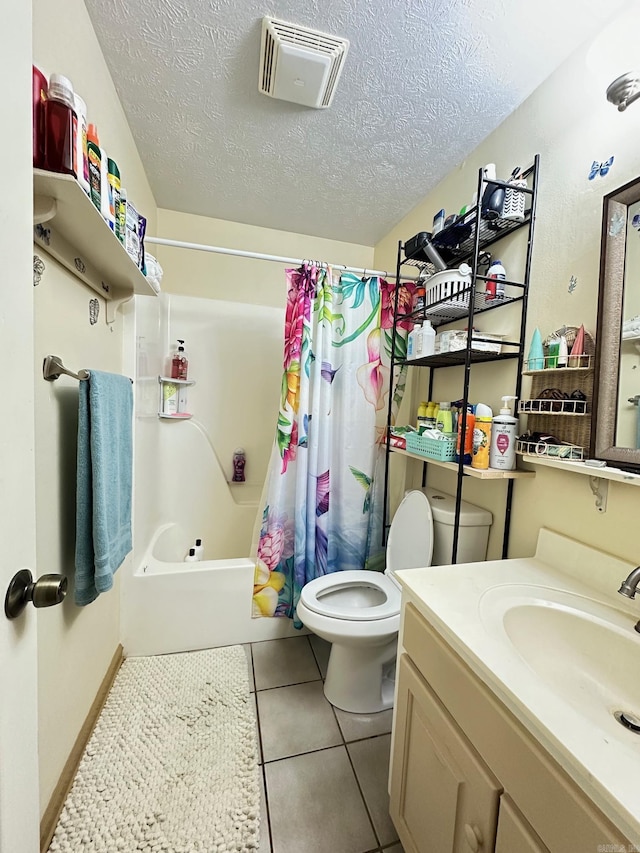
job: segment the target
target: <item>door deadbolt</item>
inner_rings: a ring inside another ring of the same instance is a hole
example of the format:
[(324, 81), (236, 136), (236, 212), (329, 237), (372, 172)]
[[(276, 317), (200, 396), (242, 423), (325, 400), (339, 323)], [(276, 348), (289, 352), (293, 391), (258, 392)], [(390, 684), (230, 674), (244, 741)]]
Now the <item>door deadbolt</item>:
[(27, 569), (22, 569), (15, 574), (10, 583), (5, 598), (5, 614), (9, 620), (18, 617), (30, 601), (36, 608), (52, 606), (61, 603), (64, 599), (67, 593), (68, 582), (66, 577), (58, 574), (45, 574), (34, 583), (32, 573)]

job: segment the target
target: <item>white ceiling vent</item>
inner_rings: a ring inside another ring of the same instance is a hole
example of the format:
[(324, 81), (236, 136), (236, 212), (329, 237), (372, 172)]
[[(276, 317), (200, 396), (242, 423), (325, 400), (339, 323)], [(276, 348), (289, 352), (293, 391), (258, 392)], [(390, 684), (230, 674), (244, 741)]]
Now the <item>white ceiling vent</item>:
[(349, 46), (348, 40), (321, 33), (304, 27), (265, 17), (263, 21), (259, 81), (259, 90), (269, 96), (315, 108), (327, 108), (331, 104)]

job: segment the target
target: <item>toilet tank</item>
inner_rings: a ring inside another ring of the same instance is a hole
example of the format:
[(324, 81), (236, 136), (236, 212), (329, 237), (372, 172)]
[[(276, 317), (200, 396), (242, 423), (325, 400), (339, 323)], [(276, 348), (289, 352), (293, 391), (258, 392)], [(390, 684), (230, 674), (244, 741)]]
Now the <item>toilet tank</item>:
[[(457, 554), (457, 563), (485, 561), (486, 557), (489, 532), (493, 518), (491, 512), (463, 500), (461, 504)], [(426, 494), (432, 510), (434, 530), (434, 543), (432, 565), (446, 565), (451, 564), (456, 498), (435, 488), (426, 487), (421, 490)]]

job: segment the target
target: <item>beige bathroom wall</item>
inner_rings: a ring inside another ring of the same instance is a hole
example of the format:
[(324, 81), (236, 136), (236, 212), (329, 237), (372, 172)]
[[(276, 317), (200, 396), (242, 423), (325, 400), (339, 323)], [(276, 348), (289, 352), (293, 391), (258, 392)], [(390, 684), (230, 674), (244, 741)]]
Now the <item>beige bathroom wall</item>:
[[(120, 640), (118, 575), (113, 589), (85, 608), (77, 608), (73, 602), (73, 587), (62, 606), (38, 613), (40, 807), (43, 812)], [(155, 228), (156, 205), (83, 1), (65, 0), (64, 4), (33, 0), (33, 61), (44, 73), (59, 72), (67, 75), (87, 103), (89, 119), (97, 124), (102, 145), (118, 163), (130, 196)], [(75, 471), (78, 383), (64, 376), (54, 383), (46, 383), (39, 372), (35, 375), (37, 551), (38, 573), (59, 572), (73, 578), (75, 529)], [(90, 368), (122, 373), (123, 321), (121, 314), (111, 328), (106, 325), (104, 301), (100, 298), (100, 318), (96, 326), (89, 323), (89, 300), (97, 295), (38, 248), (33, 249), (47, 265), (40, 284), (35, 289), (35, 361), (39, 371), (44, 355), (57, 353), (71, 369)]]
[[(284, 272), (285, 264), (148, 244), (148, 250), (158, 258), (164, 270), (163, 290), (170, 293), (284, 308), (286, 294)], [(160, 208), (158, 212), (158, 231), (149, 233), (164, 238), (300, 259), (316, 259), (331, 263), (359, 267), (371, 267), (373, 263), (373, 248), (339, 241), (177, 212)]]
[[(527, 166), (537, 152), (541, 155), (539, 188), (526, 339), (527, 350), (535, 326), (545, 335), (563, 324), (581, 325), (595, 334), (596, 322), (603, 195), (640, 175), (637, 140), (640, 132), (640, 103), (621, 113), (605, 100), (606, 85), (634, 64), (632, 39), (640, 24), (636, 4), (632, 4), (595, 38), (576, 52), (491, 135), (376, 246), (375, 265), (394, 266), (398, 244), (419, 231), (431, 230), (434, 213), (444, 207), (448, 215), (471, 201), (480, 168), (486, 163), (496, 163), (499, 177), (507, 178), (516, 165)], [(532, 555), (539, 528), (543, 525), (629, 560), (640, 561), (640, 546), (636, 535), (640, 506), (640, 487), (610, 483), (607, 513), (597, 513), (587, 477), (537, 466), (535, 479), (515, 482), (509, 556)], [(515, 381), (514, 366), (508, 362), (498, 366), (480, 365), (473, 368), (470, 399), (487, 403), (497, 412), (502, 394), (511, 393)], [(490, 539), (490, 557), (498, 557), (501, 551), (506, 485), (465, 479), (464, 498), (494, 511), (495, 520)], [(452, 400), (462, 396), (463, 376), (461, 367), (436, 371), (435, 399)], [(476, 325), (484, 331), (514, 331), (518, 315), (513, 307), (478, 315)], [(499, 246), (509, 276), (522, 275), (517, 234)], [(431, 465), (428, 482), (449, 492), (455, 489), (455, 475)], [(608, 174), (587, 180), (593, 161), (604, 162), (613, 154), (616, 159)], [(426, 392), (428, 370), (421, 373), (413, 399), (414, 408)], [(419, 484), (422, 463), (410, 463), (407, 484)], [(429, 169), (429, 152), (425, 150), (425, 170)], [(573, 276), (578, 281), (574, 290), (568, 287)]]

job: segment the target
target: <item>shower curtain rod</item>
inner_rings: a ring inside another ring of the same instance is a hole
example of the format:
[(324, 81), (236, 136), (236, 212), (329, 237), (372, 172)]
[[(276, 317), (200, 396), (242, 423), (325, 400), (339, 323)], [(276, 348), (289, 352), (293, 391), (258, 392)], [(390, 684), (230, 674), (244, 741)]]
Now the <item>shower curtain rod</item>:
[[(145, 236), (145, 243), (180, 248), (191, 249), (201, 251), (255, 259), (287, 264), (297, 267), (301, 266), (305, 261), (301, 259), (273, 255), (188, 242), (155, 237)], [(340, 264), (328, 264), (323, 262), (322, 266), (327, 266), (361, 275), (377, 276), (396, 279), (395, 273), (390, 274), (386, 271), (347, 266)], [(399, 280), (416, 281), (418, 277), (401, 276)]]

